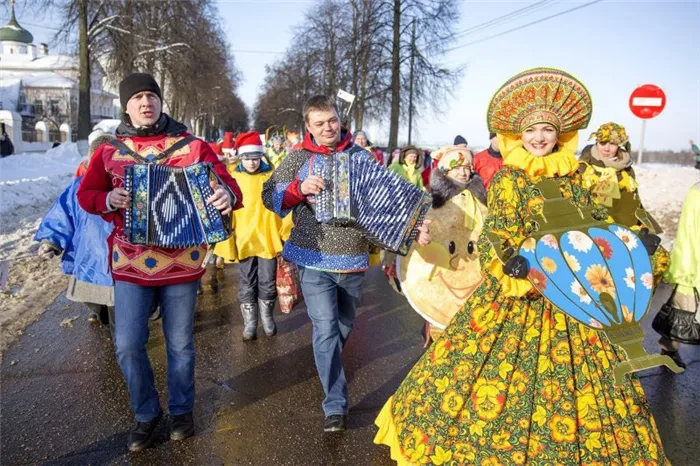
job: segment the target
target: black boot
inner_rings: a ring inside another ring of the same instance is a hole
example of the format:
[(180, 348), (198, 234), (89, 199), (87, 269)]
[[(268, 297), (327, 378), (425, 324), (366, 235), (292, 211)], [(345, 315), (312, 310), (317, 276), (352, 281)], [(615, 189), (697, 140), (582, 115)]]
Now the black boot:
[(258, 303), (241, 303), (240, 308), (244, 323), (243, 334), (243, 340), (246, 341), (255, 340), (257, 337), (258, 315)]
[(277, 327), (274, 320), (274, 309), (276, 300), (260, 300), (258, 301), (259, 305), (259, 309), (264, 331), (268, 337), (275, 336), (277, 332)]
[(330, 415), (325, 418), (324, 423), (324, 432), (344, 432), (346, 429), (346, 415)]
[(192, 436), (194, 433), (194, 424), (192, 412), (191, 412), (180, 415), (176, 415), (172, 417), (172, 423), (170, 435), (170, 439), (174, 441), (182, 440)]
[(128, 440), (128, 449), (132, 452), (140, 451), (148, 447), (152, 442), (154, 438), (155, 430), (162, 416), (162, 412), (161, 410), (153, 420), (146, 422), (138, 422), (136, 427), (130, 432)]

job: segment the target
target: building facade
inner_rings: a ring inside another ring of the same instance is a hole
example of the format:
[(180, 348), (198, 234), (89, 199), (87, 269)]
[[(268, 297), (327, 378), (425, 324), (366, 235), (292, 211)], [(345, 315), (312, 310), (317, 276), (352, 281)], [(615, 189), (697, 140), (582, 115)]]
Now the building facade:
[[(75, 56), (50, 54), (46, 44), (33, 45), (33, 36), (16, 21), (13, 3), (11, 10), (11, 18), (8, 24), (0, 29), (0, 111), (7, 126), (17, 126), (17, 116), (21, 122), (21, 128), (12, 127), (13, 143), (20, 133), (21, 140), (28, 144), (48, 144), (72, 140), (77, 132), (79, 88), (79, 58)], [(118, 96), (103, 88), (104, 70), (96, 60), (91, 66), (91, 121), (93, 126), (103, 120), (118, 118), (120, 111), (113, 103)], [(17, 114), (12, 116), (13, 123), (9, 121), (8, 112)], [(17, 153), (22, 150), (15, 143)]]

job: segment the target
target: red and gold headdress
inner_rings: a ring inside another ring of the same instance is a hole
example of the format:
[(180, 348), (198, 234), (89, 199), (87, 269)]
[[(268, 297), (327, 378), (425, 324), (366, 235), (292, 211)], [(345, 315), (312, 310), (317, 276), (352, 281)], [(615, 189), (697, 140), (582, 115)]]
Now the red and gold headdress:
[(487, 116), (487, 123), (489, 131), (501, 134), (518, 135), (527, 128), (537, 123), (550, 123), (562, 134), (577, 131), (588, 126), (592, 113), (592, 102), (589, 92), (581, 82), (566, 72), (550, 68), (534, 68), (520, 73), (508, 80), (494, 95), (489, 105)]

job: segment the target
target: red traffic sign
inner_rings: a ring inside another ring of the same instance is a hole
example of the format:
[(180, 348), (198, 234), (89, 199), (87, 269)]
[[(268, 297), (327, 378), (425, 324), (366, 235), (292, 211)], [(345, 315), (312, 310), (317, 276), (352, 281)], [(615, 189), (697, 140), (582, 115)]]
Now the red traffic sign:
[(645, 84), (635, 89), (632, 93), (629, 100), (629, 106), (633, 114), (642, 119), (650, 119), (659, 115), (665, 107), (666, 103), (666, 95), (660, 87), (652, 84)]

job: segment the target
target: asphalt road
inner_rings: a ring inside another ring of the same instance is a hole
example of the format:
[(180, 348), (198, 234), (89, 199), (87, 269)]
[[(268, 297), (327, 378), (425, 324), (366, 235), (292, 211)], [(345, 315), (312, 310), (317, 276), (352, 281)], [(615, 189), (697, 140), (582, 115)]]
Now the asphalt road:
[[(221, 271), (209, 270), (204, 280), (205, 293), (198, 300), (195, 328), (196, 368), (195, 437), (182, 442), (169, 442), (167, 416), (160, 426), (154, 447), (133, 455), (126, 450), (127, 434), (134, 422), (129, 409), (128, 396), (107, 330), (88, 323), (87, 309), (60, 296), (5, 355), (0, 372), (1, 385), (0, 464), (5, 465), (41, 464), (228, 465), (393, 465), (386, 448), (373, 445), (373, 421), (385, 400), (392, 394), (421, 353), (421, 318), (390, 288), (377, 267), (369, 272), (356, 326), (343, 354), (351, 401), (349, 428), (344, 434), (323, 434), (322, 391), (315, 369), (311, 344), (311, 325), (302, 304), (288, 315), (277, 314), (279, 333), (274, 339), (265, 337), (260, 327), (258, 340), (247, 344), (241, 341), (242, 320), (237, 308), (235, 267)], [(681, 352), (689, 366), (685, 374), (677, 376), (659, 367), (640, 374), (659, 428), (666, 452), (675, 466), (700, 465), (700, 448), (696, 433), (700, 420), (700, 348), (684, 347)], [(163, 406), (167, 406), (164, 341), (159, 322), (153, 322), (148, 348)], [(656, 352), (655, 335), (648, 327), (651, 318), (647, 318), (646, 349)], [(662, 289), (649, 314), (653, 316), (669, 292)], [(69, 325), (60, 326), (65, 319), (80, 316)]]

